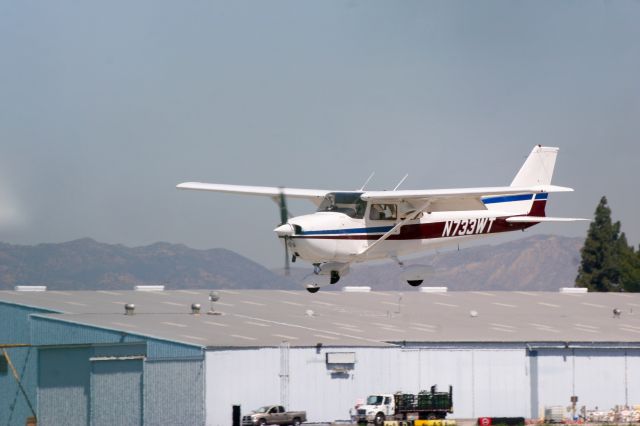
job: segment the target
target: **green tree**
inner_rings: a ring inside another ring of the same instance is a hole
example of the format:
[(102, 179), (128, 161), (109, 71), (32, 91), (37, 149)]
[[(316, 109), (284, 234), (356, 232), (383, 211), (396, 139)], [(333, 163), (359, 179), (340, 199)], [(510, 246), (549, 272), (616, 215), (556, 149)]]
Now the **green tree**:
[(622, 233), (620, 240), (624, 241), (620, 248), (621, 251), (619, 257), (620, 279), (620, 283), (625, 292), (640, 292), (640, 249), (637, 253), (633, 247), (627, 245), (624, 233)]
[(596, 209), (594, 219), (590, 225), (584, 245), (581, 251), (582, 258), (576, 281), (576, 287), (585, 287), (592, 291), (620, 291), (622, 273), (620, 269), (620, 258), (626, 256), (629, 249), (624, 234), (620, 235), (620, 222), (612, 223), (611, 216), (611, 210), (607, 204), (607, 199), (603, 195)]

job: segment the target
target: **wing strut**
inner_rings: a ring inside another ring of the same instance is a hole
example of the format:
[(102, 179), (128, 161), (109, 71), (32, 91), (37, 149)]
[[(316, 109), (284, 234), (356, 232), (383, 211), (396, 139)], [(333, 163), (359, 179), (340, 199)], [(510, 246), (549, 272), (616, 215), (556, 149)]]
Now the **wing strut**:
[(433, 200), (429, 200), (420, 206), (421, 207), (396, 224), (392, 229), (388, 231), (384, 234), (372, 244), (358, 254), (357, 256), (363, 255), (369, 251), (381, 242), (385, 240), (390, 236), (397, 230), (399, 229), (407, 222), (414, 219), (421, 213), (428, 208), (432, 201)]

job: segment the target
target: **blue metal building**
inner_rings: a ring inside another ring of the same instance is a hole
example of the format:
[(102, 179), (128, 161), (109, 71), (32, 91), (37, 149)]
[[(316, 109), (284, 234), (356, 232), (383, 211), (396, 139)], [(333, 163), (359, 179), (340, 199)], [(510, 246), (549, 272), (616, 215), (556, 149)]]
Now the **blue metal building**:
[[(169, 341), (123, 331), (73, 322), (73, 315), (55, 310), (38, 308), (4, 301), (0, 303), (0, 341), (9, 357), (0, 364), (0, 425), (25, 425), (27, 417), (36, 416), (39, 425), (183, 425), (204, 424), (204, 352), (201, 346)], [(12, 365), (19, 377), (19, 382), (14, 378)], [(32, 345), (25, 347), (10, 347), (15, 344)]]

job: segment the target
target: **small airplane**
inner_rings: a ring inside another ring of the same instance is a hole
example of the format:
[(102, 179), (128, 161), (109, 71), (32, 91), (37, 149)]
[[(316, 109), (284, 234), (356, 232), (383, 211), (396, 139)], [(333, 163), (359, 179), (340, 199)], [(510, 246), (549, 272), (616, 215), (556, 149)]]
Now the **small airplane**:
[[(305, 288), (312, 293), (317, 292), (321, 286), (337, 283), (353, 263), (389, 258), (395, 260), (402, 269), (402, 278), (412, 286), (419, 286), (432, 269), (427, 265), (406, 265), (398, 258), (425, 250), (458, 244), (462, 241), (505, 232), (523, 230), (542, 222), (567, 222), (587, 219), (546, 217), (545, 208), (550, 192), (572, 192), (572, 188), (550, 185), (559, 148), (537, 145), (533, 149), (509, 186), (422, 190), (399, 190), (385, 191), (370, 191), (362, 189), (354, 191), (337, 191), (275, 187), (231, 185), (193, 182), (180, 183), (177, 188), (271, 197), (281, 208), (281, 224), (273, 231), (284, 241), (286, 266), (288, 271), (289, 250), (293, 253), (291, 261), (300, 258), (314, 264), (314, 271), (305, 280)], [(306, 199), (318, 206), (315, 213), (289, 218), (285, 197)]]

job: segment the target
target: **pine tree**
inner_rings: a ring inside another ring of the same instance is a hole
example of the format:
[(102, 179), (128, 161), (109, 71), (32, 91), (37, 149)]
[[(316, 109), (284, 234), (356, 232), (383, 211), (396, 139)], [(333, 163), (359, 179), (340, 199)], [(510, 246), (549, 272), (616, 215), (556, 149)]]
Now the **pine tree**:
[(637, 253), (632, 246), (627, 246), (625, 234), (623, 232), (620, 239), (624, 241), (620, 248), (621, 250), (619, 257), (620, 279), (620, 283), (625, 292), (640, 292), (640, 249)]
[(620, 291), (621, 277), (619, 262), (621, 255), (627, 251), (621, 248), (623, 244), (629, 250), (625, 236), (620, 237), (620, 222), (612, 223), (611, 218), (611, 210), (607, 204), (607, 199), (603, 196), (595, 211), (595, 217), (590, 225), (585, 243), (581, 251), (582, 258), (576, 281), (576, 287), (586, 287), (591, 291)]

